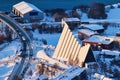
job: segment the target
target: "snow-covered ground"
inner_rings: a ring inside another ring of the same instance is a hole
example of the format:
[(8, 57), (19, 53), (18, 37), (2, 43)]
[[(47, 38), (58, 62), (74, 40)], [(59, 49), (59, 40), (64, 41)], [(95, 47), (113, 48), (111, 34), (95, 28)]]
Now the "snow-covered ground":
[[(49, 45), (56, 46), (59, 40), (59, 38), (61, 34), (62, 33), (50, 33), (52, 34), (48, 33), (50, 34), (44, 33), (46, 34), (42, 33), (44, 34), (39, 34), (38, 30), (35, 30), (35, 32), (33, 32), (33, 35), (34, 39), (42, 40), (43, 39), (47, 40), (47, 45)], [(78, 36), (78, 30), (76, 28), (73, 32), (73, 33), (77, 39)]]
[(114, 19), (112, 20), (116, 19), (120, 19), (120, 14), (119, 16), (120, 12), (120, 8), (113, 8), (115, 9), (110, 9), (110, 11), (106, 14), (108, 15), (107, 19)]
[[(6, 76), (8, 76), (12, 69), (13, 69), (15, 60), (14, 58), (17, 56), (17, 51), (18, 53), (21, 47), (21, 43), (18, 41), (13, 41), (10, 43), (4, 45), (6, 45), (4, 49), (0, 50), (0, 80), (4, 80)], [(33, 31), (33, 38), (38, 41), (43, 39), (47, 40), (47, 45), (49, 46), (50, 44), (53, 48), (54, 47), (57, 45), (60, 35), (60, 33), (56, 33), (48, 34), (44, 33), (40, 34), (39, 33), (36, 29), (34, 33)], [(108, 17), (109, 18), (105, 19), (103, 20), (108, 21), (114, 22), (119, 21), (120, 21), (120, 8), (113, 8), (115, 9), (111, 9), (108, 13), (107, 11)], [(115, 36), (116, 32), (119, 32), (120, 30), (120, 28), (118, 27), (112, 27), (112, 24), (106, 31), (105, 29), (104, 35), (107, 36)], [(81, 21), (96, 21), (96, 19), (90, 19), (88, 18), (86, 13), (82, 13)], [(40, 48), (41, 50), (41, 46), (43, 49), (47, 47), (45, 45), (44, 47), (42, 43), (38, 43), (42, 45), (40, 45), (35, 44), (37, 43), (33, 43), (34, 47), (37, 46), (35, 53), (35, 55)], [(27, 77), (26, 75), (26, 80), (32, 80), (33, 78), (35, 79), (37, 75), (36, 75), (35, 71), (34, 73), (31, 78), (31, 79), (29, 78), (30, 76)], [(73, 32), (73, 33), (77, 39), (77, 35), (78, 31), (76, 28)], [(97, 54), (98, 56), (100, 52), (95, 52), (95, 57), (98, 58)], [(111, 62), (110, 61), (110, 60), (106, 58), (104, 61), (107, 63)], [(30, 69), (34, 69), (35, 65), (30, 67), (32, 68)], [(0, 47), (3, 47), (3, 45), (0, 45)], [(119, 67), (116, 68), (120, 69)], [(82, 42), (80, 41), (79, 41), (80, 43)], [(11, 62), (8, 61), (12, 60), (11, 61)], [(101, 21), (103, 21), (102, 19)], [(2, 63), (3, 62), (5, 63)], [(115, 68), (115, 65), (114, 66)]]
[(3, 80), (10, 75), (10, 73), (12, 70), (14, 66), (14, 64), (9, 64), (5, 63), (7, 64), (4, 63), (4, 65), (0, 65), (0, 80)]
[(40, 40), (44, 39), (47, 40), (47, 44), (50, 45), (56, 46), (58, 42), (60, 35), (60, 33), (56, 33), (48, 34), (39, 34), (38, 30), (35, 30), (34, 34), (33, 32), (33, 37), (36, 39)]
[(11, 56), (17, 54), (16, 52), (20, 50), (21, 46), (20, 42), (16, 41), (12, 41), (11, 43), (7, 44), (7, 48), (6, 46), (1, 52), (0, 50), (0, 59), (2, 59), (6, 57)]
[(0, 51), (0, 80), (4, 80), (5, 77), (9, 76), (9, 75), (15, 64), (15, 58), (17, 55), (16, 51), (17, 53), (20, 49), (21, 45), (21, 43), (17, 41), (12, 41), (11, 43), (7, 43), (5, 48)]
[(86, 13), (82, 13), (81, 22), (88, 22), (86, 21), (93, 22), (104, 22), (102, 21), (111, 22), (118, 22), (119, 24), (120, 20), (120, 15), (119, 17), (120, 12), (120, 8), (113, 8), (115, 9), (110, 9), (109, 12), (105, 12), (107, 13), (107, 19), (94, 19), (88, 18)]

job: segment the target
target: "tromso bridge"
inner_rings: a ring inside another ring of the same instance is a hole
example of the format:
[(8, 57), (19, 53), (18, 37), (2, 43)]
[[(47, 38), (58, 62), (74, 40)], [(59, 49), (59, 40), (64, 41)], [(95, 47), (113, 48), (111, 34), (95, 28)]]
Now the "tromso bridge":
[(18, 34), (19, 37), (22, 43), (22, 51), (20, 55), (21, 56), (21, 60), (20, 63), (16, 63), (9, 77), (8, 76), (8, 80), (18, 80), (23, 78), (26, 70), (27, 70), (30, 65), (29, 61), (27, 63), (26, 60), (25, 62), (26, 58), (27, 58), (31, 59), (33, 54), (33, 50), (31, 46), (31, 38), (29, 36), (23, 29), (19, 24), (12, 19), (6, 15), (4, 14), (0, 14), (0, 21), (1, 21), (7, 25), (7, 27), (9, 27), (13, 31)]

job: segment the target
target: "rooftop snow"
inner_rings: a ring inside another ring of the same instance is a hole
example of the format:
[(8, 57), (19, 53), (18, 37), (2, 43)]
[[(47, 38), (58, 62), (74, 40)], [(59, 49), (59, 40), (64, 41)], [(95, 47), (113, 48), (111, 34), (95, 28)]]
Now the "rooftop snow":
[(96, 35), (93, 35), (95, 36), (91, 36), (90, 38), (84, 40), (84, 41), (91, 42), (96, 42), (102, 44), (110, 44), (113, 40), (113, 39), (108, 37)]
[(86, 34), (90, 36), (95, 34), (99, 34), (98, 33), (88, 29), (81, 29), (77, 32), (80, 32)]
[(82, 24), (82, 26), (91, 30), (99, 30), (104, 29), (102, 25), (92, 24)]
[(102, 53), (99, 54), (103, 54), (110, 55), (115, 55), (119, 56), (120, 54), (120, 52), (119, 51), (115, 51), (105, 50), (103, 48)]
[(63, 19), (67, 22), (70, 22), (75, 21), (80, 22), (80, 19), (78, 18), (65, 18)]
[(23, 0), (22, 2), (21, 2), (17, 4), (13, 5), (13, 7), (19, 11), (23, 14), (24, 14), (33, 10), (35, 10), (41, 12), (43, 12), (35, 6), (29, 3), (24, 2)]

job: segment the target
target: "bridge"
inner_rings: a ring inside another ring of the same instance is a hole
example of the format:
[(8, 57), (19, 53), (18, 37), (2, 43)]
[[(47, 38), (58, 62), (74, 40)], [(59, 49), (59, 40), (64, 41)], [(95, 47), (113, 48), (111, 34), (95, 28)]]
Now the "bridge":
[[(17, 33), (20, 38), (21, 41), (23, 46), (21, 56), (22, 59), (21, 59), (20, 63), (16, 63), (14, 67), (12, 72), (9, 77), (8, 80), (18, 80), (24, 77), (25, 72), (30, 65), (29, 61), (27, 61), (29, 62), (25, 62), (26, 58), (29, 58), (29, 60), (31, 59), (33, 54), (32, 48), (31, 45), (31, 38), (29, 36), (23, 29), (19, 24), (12, 19), (6, 15), (4, 14), (0, 14), (0, 21), (4, 22), (7, 26), (8, 27), (14, 31), (16, 33)], [(27, 48), (29, 50), (27, 53)]]

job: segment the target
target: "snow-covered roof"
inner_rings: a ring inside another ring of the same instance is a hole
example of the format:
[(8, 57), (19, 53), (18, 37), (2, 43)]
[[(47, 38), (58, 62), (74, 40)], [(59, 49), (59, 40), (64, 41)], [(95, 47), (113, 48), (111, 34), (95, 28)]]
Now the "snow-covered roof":
[(100, 44), (111, 44), (109, 43), (113, 42), (113, 38), (105, 37), (105, 36), (93, 35), (95, 36), (91, 36), (90, 38), (84, 40), (84, 41), (91, 42), (96, 42)]
[(80, 19), (78, 18), (64, 18), (64, 21), (69, 22), (80, 22)]
[(103, 75), (96, 73), (95, 72), (94, 76), (96, 79), (103, 80), (113, 80), (113, 79), (106, 77)]
[(93, 30), (99, 30), (104, 29), (102, 25), (92, 24), (82, 24), (83, 27)]
[(33, 10), (35, 10), (39, 12), (43, 12), (42, 11), (32, 4), (22, 1), (23, 2), (21, 2), (17, 4), (13, 5), (13, 8), (17, 9), (19, 11), (23, 14), (24, 14)]
[(77, 32), (80, 32), (86, 34), (90, 36), (95, 34), (99, 34), (98, 33), (88, 29), (81, 29)]
[(78, 75), (79, 75), (86, 69), (78, 67), (77, 66), (73, 66), (68, 69), (66, 70), (65, 71), (63, 74), (59, 74), (58, 76), (53, 79), (54, 80), (71, 80)]
[(118, 51), (116, 51), (106, 50), (104, 48), (100, 54), (113, 55), (119, 56), (120, 54), (120, 52)]

